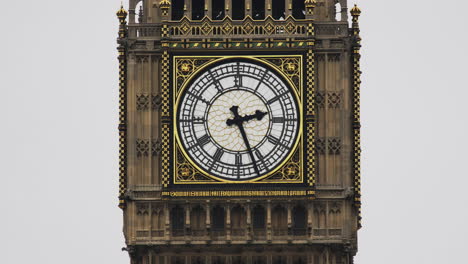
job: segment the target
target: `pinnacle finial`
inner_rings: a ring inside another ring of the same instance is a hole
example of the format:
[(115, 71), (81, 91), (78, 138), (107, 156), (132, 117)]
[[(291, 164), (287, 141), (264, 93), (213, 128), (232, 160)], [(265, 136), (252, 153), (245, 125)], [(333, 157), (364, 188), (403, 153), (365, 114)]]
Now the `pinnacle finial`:
[(172, 5), (171, 4), (170, 0), (161, 0), (159, 4), (160, 8), (163, 9), (170, 9), (168, 8)]
[(117, 12), (116, 14), (120, 21), (121, 20), (122, 20), (126, 18), (128, 13), (124, 8), (123, 5), (123, 3), (121, 3), (121, 7), (120, 8)]
[(167, 16), (168, 15), (168, 11), (171, 5), (171, 4), (170, 0), (162, 0), (159, 2), (159, 6), (162, 11), (162, 15), (164, 16)]
[(317, 1), (315, 0), (305, 0), (304, 5), (305, 3), (305, 7), (310, 8), (315, 8), (317, 3)]
[(356, 3), (353, 8), (350, 11), (351, 15), (354, 17), (359, 17), (361, 13), (360, 7), (359, 9)]

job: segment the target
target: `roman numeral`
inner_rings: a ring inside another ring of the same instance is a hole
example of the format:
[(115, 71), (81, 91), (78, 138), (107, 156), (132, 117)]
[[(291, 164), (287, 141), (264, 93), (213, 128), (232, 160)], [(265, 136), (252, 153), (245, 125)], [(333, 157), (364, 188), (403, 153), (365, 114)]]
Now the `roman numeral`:
[(194, 117), (193, 119), (193, 123), (196, 124), (204, 124), (205, 120), (203, 117)]
[(285, 118), (283, 117), (273, 117), (272, 120), (273, 123), (283, 123), (285, 122)]
[(205, 134), (205, 135), (197, 139), (199, 145), (202, 147), (205, 145), (210, 142), (210, 138), (209, 135)]
[(254, 91), (256, 92), (260, 86), (263, 82), (263, 81), (265, 78), (267, 74), (267, 73), (266, 69), (262, 74), (261, 78), (257, 86)]
[(211, 71), (209, 71), (209, 73), (217, 90), (220, 92), (224, 91), (223, 90), (223, 88), (219, 81), (216, 79)]
[(285, 95), (287, 94), (285, 93), (278, 95), (271, 99), (266, 103), (271, 104), (274, 102), (278, 100)]
[(268, 135), (267, 138), (269, 142), (275, 145), (276, 145), (280, 144), (279, 139), (278, 139), (271, 135)]
[(186, 93), (197, 99), (200, 101), (201, 101), (207, 105), (211, 104), (208, 102), (210, 101), (205, 100), (202, 96), (196, 95), (190, 92), (188, 92)]
[(289, 118), (287, 119), (283, 117), (273, 117), (272, 120), (273, 123), (284, 123), (288, 121), (297, 121), (297, 119), (295, 118)]
[(241, 63), (237, 62), (237, 73), (234, 80), (235, 84), (235, 86), (240, 87), (244, 84), (242, 82), (242, 77), (240, 73), (240, 64)]
[(259, 150), (256, 150), (255, 153), (257, 157), (261, 160), (263, 160), (263, 156)]
[(242, 156), (240, 154), (236, 154), (235, 159), (235, 165), (240, 166), (242, 165)]
[(217, 149), (213, 157), (213, 160), (216, 161), (220, 161), (222, 156), (223, 156), (224, 152), (222, 149)]

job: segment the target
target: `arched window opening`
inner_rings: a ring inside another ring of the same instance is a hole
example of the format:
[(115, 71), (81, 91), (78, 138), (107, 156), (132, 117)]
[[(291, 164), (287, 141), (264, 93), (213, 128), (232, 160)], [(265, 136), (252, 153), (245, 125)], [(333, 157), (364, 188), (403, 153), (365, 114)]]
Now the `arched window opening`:
[(253, 208), (253, 228), (256, 229), (265, 229), (266, 216), (264, 207), (263, 207), (259, 205)]
[(153, 208), (152, 223), (152, 236), (155, 236), (160, 237), (164, 235), (164, 211), (161, 209), (163, 208), (155, 208), (154, 210)]
[(232, 232), (231, 232), (233, 236), (241, 236), (245, 235), (246, 225), (246, 214), (243, 208), (239, 205), (234, 207), (231, 211), (231, 224)]
[(205, 1), (203, 0), (192, 0), (192, 20), (201, 20), (204, 16), (204, 9)]
[(287, 212), (285, 208), (280, 205), (278, 205), (273, 208), (272, 213), (272, 220), (273, 234), (276, 236), (283, 236), (287, 235)]
[(285, 18), (285, 0), (273, 0), (272, 3), (272, 15), (274, 19), (279, 20), (284, 20)]
[(252, 0), (252, 15), (254, 20), (261, 20), (265, 19), (265, 0)]
[(252, 259), (252, 264), (266, 264), (266, 257), (262, 256), (253, 256)]
[(192, 233), (195, 236), (201, 236), (205, 235), (206, 225), (206, 213), (202, 206), (195, 206), (197, 207), (193, 208), (190, 214), (190, 221), (191, 225)]
[(335, 20), (337, 21), (341, 21), (342, 19), (342, 15), (341, 10), (342, 8), (340, 3), (339, 2), (335, 4)]
[(184, 234), (184, 224), (185, 216), (183, 208), (179, 206), (174, 206), (176, 207), (172, 208), (170, 213), (172, 232), (173, 236), (183, 236)]
[(225, 257), (217, 256), (213, 256), (212, 259), (212, 264), (225, 264), (226, 260), (225, 262), (226, 258)]
[(205, 264), (205, 257), (197, 256), (191, 258), (191, 263), (194, 264)]
[(275, 264), (285, 264), (287, 263), (286, 258), (286, 256), (274, 256), (272, 260), (272, 263)]
[(245, 0), (232, 0), (232, 19), (235, 20), (243, 20), (245, 16)]
[(184, 258), (186, 257), (178, 256), (174, 256), (172, 257), (171, 258), (171, 264), (183, 264), (185, 263), (185, 259)]
[(184, 15), (184, 0), (172, 0), (171, 17), (172, 20), (181, 20)]
[(224, 19), (225, 15), (225, 0), (212, 0), (212, 19), (215, 20), (220, 20)]
[(233, 256), (232, 259), (231, 263), (234, 264), (243, 264), (247, 262), (245, 258), (246, 257), (237, 256)]
[(225, 213), (224, 208), (223, 208), (220, 206), (215, 206), (212, 211), (212, 226), (214, 231), (220, 231), (224, 230), (225, 224)]
[(304, 0), (293, 0), (293, 4), (292, 2), (293, 8), (292, 13), (294, 18), (299, 19), (305, 19), (305, 7)]
[(139, 23), (143, 23), (144, 16), (143, 7), (143, 1), (140, 1), (135, 7), (136, 22)]
[[(306, 259), (305, 257), (297, 256), (299, 257), (294, 257), (293, 262), (293, 264), (306, 264)], [(341, 262), (337, 262), (335, 263), (339, 263)]]
[(293, 220), (292, 218), (293, 224), (293, 234), (296, 235), (306, 235), (307, 221), (307, 214), (306, 209), (302, 206), (300, 205), (293, 208), (292, 212)]

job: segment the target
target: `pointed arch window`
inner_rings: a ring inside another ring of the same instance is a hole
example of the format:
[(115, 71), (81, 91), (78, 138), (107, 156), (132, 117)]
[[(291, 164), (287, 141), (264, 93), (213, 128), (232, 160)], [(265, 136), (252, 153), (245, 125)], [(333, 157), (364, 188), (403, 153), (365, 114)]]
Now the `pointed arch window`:
[(254, 20), (261, 20), (265, 19), (265, 0), (252, 0), (252, 15)]
[(232, 0), (232, 19), (235, 20), (243, 20), (245, 16), (245, 0)]
[(181, 20), (184, 14), (184, 0), (172, 0), (171, 15), (171, 19), (174, 20)]
[(223, 20), (225, 16), (225, 0), (212, 0), (212, 19), (215, 20)]
[(293, 8), (292, 13), (294, 18), (299, 19), (305, 19), (305, 7), (304, 0), (293, 0), (292, 5)]
[(301, 236), (306, 235), (307, 221), (307, 214), (306, 210), (303, 205), (299, 205), (295, 207), (294, 207), (292, 211), (293, 221), (293, 231), (294, 235), (298, 235)]
[(201, 20), (204, 16), (204, 12), (205, 0), (192, 0), (192, 20)]
[(212, 225), (214, 230), (223, 230), (225, 226), (225, 210), (221, 206), (217, 206), (213, 208), (212, 213)]
[(184, 226), (185, 214), (183, 208), (179, 206), (174, 206), (176, 207), (172, 208), (170, 213), (171, 223), (172, 232), (173, 236), (183, 236), (184, 230)]
[(272, 3), (272, 15), (275, 20), (284, 20), (285, 18), (285, 0), (273, 0)]

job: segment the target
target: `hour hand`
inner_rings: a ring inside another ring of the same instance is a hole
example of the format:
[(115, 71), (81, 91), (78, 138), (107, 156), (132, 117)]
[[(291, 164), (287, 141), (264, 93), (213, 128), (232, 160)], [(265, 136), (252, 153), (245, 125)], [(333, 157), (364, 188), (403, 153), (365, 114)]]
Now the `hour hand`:
[(251, 120), (255, 118), (260, 121), (260, 119), (261, 121), (266, 114), (267, 116), (267, 113), (265, 112), (259, 111), (261, 110), (256, 110), (255, 114), (251, 115), (244, 116), (242, 119), (242, 121), (247, 121)]

